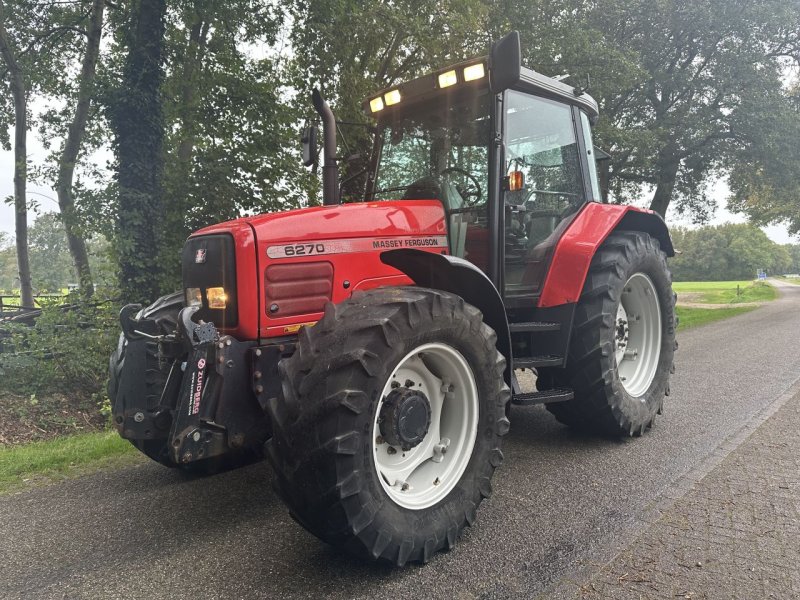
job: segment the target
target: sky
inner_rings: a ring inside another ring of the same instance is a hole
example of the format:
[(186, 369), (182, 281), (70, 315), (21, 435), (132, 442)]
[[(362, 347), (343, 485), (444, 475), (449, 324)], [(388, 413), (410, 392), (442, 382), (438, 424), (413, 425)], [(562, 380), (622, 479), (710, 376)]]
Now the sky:
[[(710, 224), (719, 224), (727, 222), (743, 222), (747, 220), (742, 216), (728, 212), (725, 207), (725, 198), (728, 193), (728, 187), (723, 179), (710, 184), (710, 195), (717, 200), (718, 208)], [(13, 152), (0, 150), (0, 201), (13, 195)], [(46, 186), (38, 186), (28, 182), (29, 198), (38, 203), (38, 209), (43, 212), (58, 211), (58, 206), (55, 191)], [(0, 206), (0, 231), (14, 235), (14, 206), (2, 202)], [(762, 228), (771, 239), (778, 243), (800, 243), (800, 239), (790, 236), (785, 226), (777, 225)], [(34, 164), (40, 163), (46, 156), (46, 152), (37, 138), (36, 134), (31, 133), (28, 138), (28, 151), (29, 161)], [(671, 212), (668, 216), (668, 223), (692, 226), (689, 220)], [(35, 219), (35, 215), (29, 213), (29, 224)], [(104, 155), (96, 158), (105, 162), (108, 157)]]

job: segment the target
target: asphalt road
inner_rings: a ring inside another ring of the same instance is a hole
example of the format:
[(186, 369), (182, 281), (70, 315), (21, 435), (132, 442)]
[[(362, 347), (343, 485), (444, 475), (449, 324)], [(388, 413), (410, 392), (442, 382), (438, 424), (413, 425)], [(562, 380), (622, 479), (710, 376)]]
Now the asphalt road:
[(600, 559), (630, 538), (644, 512), (685, 474), (788, 388), (800, 375), (800, 286), (784, 285), (780, 299), (748, 314), (682, 333), (671, 394), (654, 429), (642, 438), (613, 441), (580, 436), (559, 425), (541, 408), (515, 408), (505, 447), (506, 462), (494, 477), (494, 496), (481, 507), (476, 525), (469, 529), (453, 551), (439, 555), (427, 565), (400, 569), (355, 561), (314, 539), (290, 519), (270, 486), (271, 472), (265, 463), (207, 479), (190, 479), (152, 463), (88, 477), (0, 498), (0, 598), (209, 598), (479, 598), (532, 597), (581, 566)]

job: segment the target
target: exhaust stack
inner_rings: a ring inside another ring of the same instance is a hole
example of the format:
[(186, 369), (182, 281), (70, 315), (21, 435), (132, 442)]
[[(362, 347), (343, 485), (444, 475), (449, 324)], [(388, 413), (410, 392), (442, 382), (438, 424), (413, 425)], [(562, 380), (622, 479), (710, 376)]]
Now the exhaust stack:
[(339, 205), (338, 188), (338, 168), (336, 154), (336, 124), (334, 114), (318, 89), (316, 87), (312, 93), (312, 102), (315, 109), (322, 119), (323, 127), (323, 149), (324, 153), (323, 166), (323, 205)]

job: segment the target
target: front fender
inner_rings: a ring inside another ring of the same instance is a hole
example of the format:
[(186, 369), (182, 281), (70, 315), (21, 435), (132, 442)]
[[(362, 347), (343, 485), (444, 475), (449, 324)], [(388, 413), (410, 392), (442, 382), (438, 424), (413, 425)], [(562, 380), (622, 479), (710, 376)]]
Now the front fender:
[(510, 333), (504, 304), (499, 293), (491, 281), (483, 272), (470, 262), (457, 257), (413, 249), (398, 249), (381, 253), (381, 262), (400, 270), (419, 286), (450, 292), (458, 295), (481, 311), (485, 322), (497, 333), (497, 347), (506, 360), (505, 380), (510, 386), (512, 359)]

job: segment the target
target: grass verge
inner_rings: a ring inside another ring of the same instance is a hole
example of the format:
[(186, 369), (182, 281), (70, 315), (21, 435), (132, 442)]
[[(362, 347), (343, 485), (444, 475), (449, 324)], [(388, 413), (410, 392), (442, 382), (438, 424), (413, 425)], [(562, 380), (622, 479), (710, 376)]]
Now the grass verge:
[(752, 306), (733, 306), (729, 308), (693, 308), (677, 306), (676, 311), (679, 321), (678, 331), (701, 325), (715, 321), (722, 320), (755, 310), (758, 307)]
[(57, 438), (52, 440), (35, 442), (18, 446), (0, 447), (0, 494), (54, 480), (90, 473), (111, 465), (122, 464), (132, 464), (140, 460), (140, 455), (128, 441), (123, 439), (114, 431), (102, 431)]
[(680, 300), (681, 294), (691, 295), (689, 301), (698, 303), (719, 304), (734, 304), (744, 302), (760, 302), (773, 300), (778, 296), (775, 288), (767, 283), (756, 281), (724, 281), (722, 282), (673, 282), (673, 289), (678, 295)]

